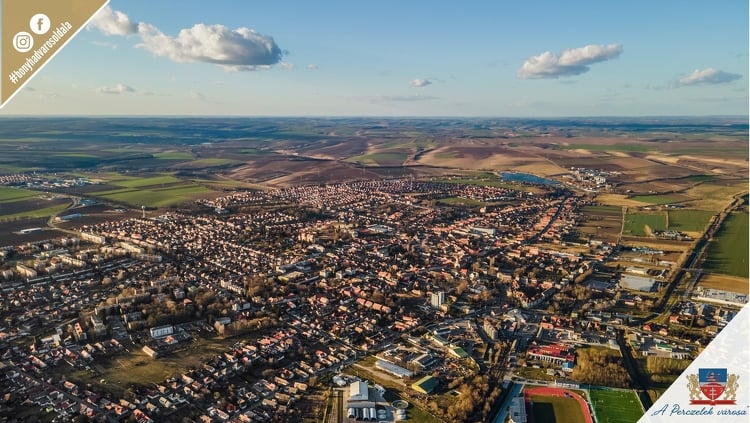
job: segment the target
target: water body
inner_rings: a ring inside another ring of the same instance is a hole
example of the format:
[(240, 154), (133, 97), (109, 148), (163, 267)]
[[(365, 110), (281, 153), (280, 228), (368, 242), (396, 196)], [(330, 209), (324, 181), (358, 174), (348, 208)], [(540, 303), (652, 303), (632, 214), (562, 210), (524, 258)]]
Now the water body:
[(500, 175), (504, 181), (513, 182), (541, 185), (559, 186), (561, 184), (557, 181), (541, 177), (531, 174), (524, 173), (506, 172), (501, 172)]

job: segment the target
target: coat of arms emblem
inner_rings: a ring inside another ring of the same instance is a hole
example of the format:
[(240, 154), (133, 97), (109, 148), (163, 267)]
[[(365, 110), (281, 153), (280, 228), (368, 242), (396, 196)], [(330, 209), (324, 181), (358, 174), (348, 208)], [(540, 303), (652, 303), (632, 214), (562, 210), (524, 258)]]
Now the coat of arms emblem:
[(706, 369), (700, 368), (697, 375), (694, 374), (688, 375), (688, 388), (690, 392), (690, 402), (694, 405), (710, 405), (725, 404), (729, 405), (736, 404), (736, 391), (739, 386), (737, 380), (739, 376), (735, 374), (728, 374), (727, 368), (708, 368)]

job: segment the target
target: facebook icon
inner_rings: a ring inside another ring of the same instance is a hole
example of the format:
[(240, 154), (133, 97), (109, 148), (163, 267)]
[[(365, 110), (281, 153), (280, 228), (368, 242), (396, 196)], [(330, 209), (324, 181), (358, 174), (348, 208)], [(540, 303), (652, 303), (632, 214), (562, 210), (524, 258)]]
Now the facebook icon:
[(49, 30), (51, 26), (51, 22), (48, 16), (42, 13), (39, 13), (32, 16), (29, 22), (29, 26), (31, 31), (35, 34), (40, 35), (46, 34)]

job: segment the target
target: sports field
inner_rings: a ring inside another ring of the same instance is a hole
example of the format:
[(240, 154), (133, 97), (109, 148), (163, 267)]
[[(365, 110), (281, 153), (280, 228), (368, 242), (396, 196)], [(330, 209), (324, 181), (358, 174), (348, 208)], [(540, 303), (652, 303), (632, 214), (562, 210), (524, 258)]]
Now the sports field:
[(533, 417), (530, 421), (537, 422), (570, 423), (594, 423), (586, 401), (579, 395), (569, 390), (565, 389), (545, 387), (538, 387), (525, 390), (524, 394), (526, 402), (532, 404), (531, 408)]
[(622, 391), (598, 389), (591, 389), (589, 393), (596, 417), (598, 423), (636, 423), (644, 413), (639, 399), (633, 391)]

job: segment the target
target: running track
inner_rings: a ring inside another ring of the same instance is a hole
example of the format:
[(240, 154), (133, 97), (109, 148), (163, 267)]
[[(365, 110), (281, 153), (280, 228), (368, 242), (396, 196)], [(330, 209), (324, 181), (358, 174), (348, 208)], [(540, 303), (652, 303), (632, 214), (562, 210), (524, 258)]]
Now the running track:
[[(545, 387), (541, 387), (537, 388), (527, 388), (524, 392), (524, 398), (526, 403), (529, 404), (531, 395), (537, 395), (555, 397), (568, 397), (577, 400), (581, 408), (586, 423), (594, 423), (587, 402), (579, 395), (566, 389)], [(533, 423), (533, 413), (527, 413), (532, 419), (530, 419)]]

